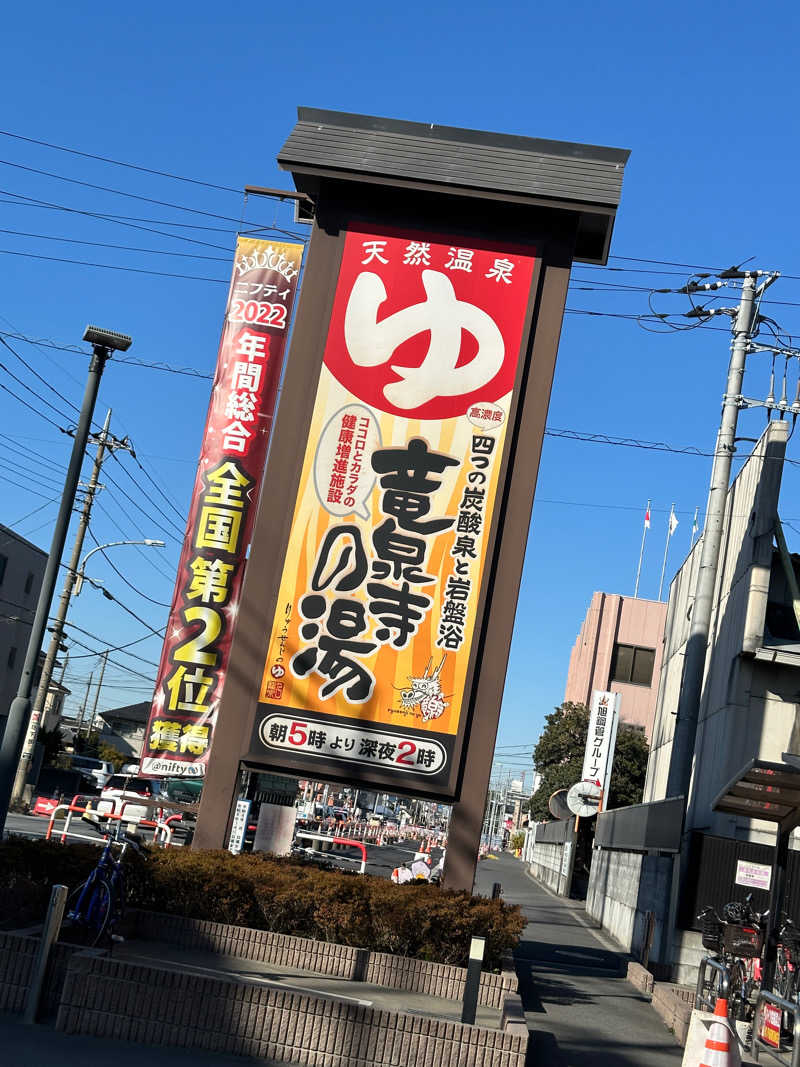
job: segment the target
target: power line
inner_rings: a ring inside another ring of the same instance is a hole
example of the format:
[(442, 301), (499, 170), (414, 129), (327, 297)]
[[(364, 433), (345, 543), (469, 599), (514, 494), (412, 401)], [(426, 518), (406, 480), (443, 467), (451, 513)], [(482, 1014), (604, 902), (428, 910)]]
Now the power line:
[(164, 236), (222, 250), (229, 251), (227, 246), (212, 244), (182, 235), (155, 230), (148, 226), (129, 224), (136, 223), (147, 223), (153, 226), (165, 226), (173, 228), (234, 235), (238, 233), (244, 236), (267, 232), (274, 233), (306, 245), (309, 239), (307, 235), (295, 232), (279, 226), (260, 227), (254, 226), (250, 229), (239, 229), (239, 225), (218, 226), (167, 219), (153, 219), (148, 217), (128, 216), (117, 213), (89, 211), (26, 196), (12, 191), (0, 190), (0, 194), (17, 199), (0, 199), (0, 203), (18, 207), (23, 207), (80, 214), (99, 220), (124, 225), (128, 224), (131, 228), (160, 234)]
[[(72, 416), (63, 413), (33, 388), (28, 385), (13, 372), (8, 369), (4, 364), (0, 363), (0, 368), (7, 374), (18, 384), (38, 400), (48, 407), (68, 423), (71, 421)], [(0, 343), (8, 347), (7, 343), (0, 337)], [(8, 392), (12, 392), (12, 395), (16, 395), (11, 390), (4, 386)], [(43, 413), (37, 412), (42, 418), (46, 418)], [(55, 422), (51, 423), (61, 429)], [(26, 406), (31, 407), (27, 403)]]
[[(135, 675), (144, 679), (152, 686), (154, 685), (154, 678), (130, 667), (108, 656), (108, 662), (131, 674)], [(94, 650), (89, 646), (77, 638), (72, 637), (74, 643), (95, 655), (101, 655), (103, 650)]]
[(35, 378), (61, 400), (76, 413), (80, 413), (80, 408), (65, 396), (43, 377), (12, 347), (4, 337), (0, 336), (0, 343), (16, 357)]
[[(153, 634), (148, 634), (135, 640), (119, 646), (106, 648), (105, 646), (100, 649), (99, 653), (90, 653), (89, 655), (101, 654), (105, 651), (111, 652), (118, 651), (124, 651), (128, 655), (150, 666), (158, 667), (159, 664), (144, 658), (136, 654), (125, 651), (126, 649), (133, 645), (138, 644), (145, 640), (152, 639)], [(104, 646), (104, 638), (89, 631), (67, 620), (64, 624), (91, 638), (100, 642)], [(90, 658), (87, 656), (75, 656), (74, 659), (83, 658)], [(163, 630), (161, 634), (156, 634), (160, 637), (163, 636)]]
[(89, 159), (95, 160), (153, 175), (172, 179), (221, 191), (241, 194), (242, 190), (197, 179), (179, 175), (95, 154), (6, 131), (0, 131), (0, 135), (17, 140)]
[(194, 280), (228, 285), (228, 280), (168, 272), (164, 272), (119, 265), (78, 260), (70, 258), (49, 256), (6, 249), (0, 249), (0, 254), (15, 256), (24, 258), (104, 269), (108, 269), (120, 271), (181, 280)]
[(104, 586), (91, 579), (87, 578), (86, 579), (92, 587), (98, 589), (105, 598), (115, 603), (153, 634), (160, 637), (163, 636), (163, 630), (157, 630), (121, 601)]
[[(162, 362), (150, 362), (134, 357), (122, 357), (116, 352), (112, 358), (115, 363), (121, 363), (183, 375), (201, 378), (205, 380), (213, 380), (213, 375), (194, 368), (178, 368)], [(0, 337), (6, 337), (43, 348), (89, 357), (92, 354), (76, 345), (63, 345), (44, 338), (35, 339), (17, 332), (0, 331)]]
[[(175, 541), (183, 543), (183, 531), (178, 536), (172, 530), (168, 529), (164, 526), (156, 519), (115, 480), (106, 472), (103, 478), (122, 493), (124, 497), (146, 517), (161, 533)], [(151, 535), (142, 533), (142, 536), (146, 538)]]
[[(185, 531), (186, 518), (166, 495), (147, 474), (145, 468), (136, 460), (137, 464), (164, 499), (181, 520), (182, 526), (179, 527), (169, 516), (164, 515), (165, 520), (169, 522), (177, 531), (178, 536), (181, 541), (183, 540)], [(163, 515), (162, 505), (158, 504), (121, 461), (117, 459), (118, 465), (152, 506)]]
[(124, 583), (132, 590), (140, 596), (156, 606), (163, 607), (169, 609), (171, 605), (169, 603), (157, 601), (143, 592), (127, 579), (124, 575), (116, 566), (101, 546), (93, 532), (89, 529), (89, 535), (99, 549), (101, 554), (111, 568)]
[(230, 263), (230, 257), (221, 257), (149, 248), (138, 246), (129, 246), (115, 243), (91, 241), (83, 239), (69, 238), (51, 234), (44, 234), (0, 228), (0, 233), (15, 236), (22, 236), (44, 240), (117, 250), (185, 258), (196, 260), (223, 262)]
[[(174, 583), (176, 575), (170, 575), (159, 567), (152, 553), (148, 554), (139, 546), (134, 546), (138, 552), (147, 563), (163, 577)], [(120, 525), (114, 516), (106, 509), (101, 500), (97, 500), (97, 506), (111, 523), (113, 528), (119, 532), (122, 537), (128, 539), (130, 535)], [(119, 501), (115, 500), (115, 504), (144, 540), (150, 536), (143, 530)]]
[(157, 199), (126, 191), (93, 183), (37, 168), (0, 159), (0, 165), (35, 174), (82, 187), (104, 192), (168, 208), (219, 220), (239, 224), (240, 220), (234, 217)]
[(48, 201), (7, 190), (0, 189), (0, 194), (15, 197), (24, 202), (21, 206), (32, 206), (58, 210), (112, 223), (142, 232), (154, 233), (167, 238), (201, 246), (227, 251), (227, 247), (183, 235), (177, 235), (167, 231), (125, 220), (125, 216), (115, 216), (111, 214), (105, 214)]

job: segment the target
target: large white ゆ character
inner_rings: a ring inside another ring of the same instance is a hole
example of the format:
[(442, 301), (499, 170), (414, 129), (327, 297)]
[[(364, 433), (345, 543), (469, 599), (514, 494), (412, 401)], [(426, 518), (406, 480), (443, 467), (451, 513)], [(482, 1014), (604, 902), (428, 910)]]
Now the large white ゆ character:
[[(388, 296), (382, 278), (371, 272), (362, 272), (356, 279), (346, 309), (344, 327), (345, 340), (350, 357), (357, 366), (374, 367), (388, 362), (399, 345), (422, 332), (430, 331), (430, 342), (425, 357), (418, 367), (391, 366), (392, 371), (403, 380), (386, 385), (383, 391), (386, 398), (394, 407), (404, 410), (414, 409), (438, 397), (467, 395), (489, 383), (502, 367), (504, 356), (504, 342), (498, 326), (487, 312), (465, 301), (458, 300), (448, 276), (433, 270), (422, 270), (422, 279), (426, 300), (394, 313), (378, 322), (378, 310)], [(469, 332), (478, 343), (477, 352), (468, 363), (458, 366), (462, 330)]]

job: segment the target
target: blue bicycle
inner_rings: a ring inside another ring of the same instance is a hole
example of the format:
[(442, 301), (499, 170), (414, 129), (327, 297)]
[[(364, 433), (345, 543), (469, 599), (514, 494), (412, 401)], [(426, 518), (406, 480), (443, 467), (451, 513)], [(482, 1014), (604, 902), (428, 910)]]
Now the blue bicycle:
[[(121, 830), (121, 824), (117, 824), (115, 833), (106, 837), (105, 845), (96, 866), (83, 884), (73, 891), (69, 901), (66, 920), (71, 938), (92, 947), (109, 943), (115, 936), (115, 931), (123, 917), (126, 898), (125, 878), (122, 859), (128, 847), (140, 852), (141, 839), (136, 835)], [(113, 849), (115, 845), (120, 847), (119, 856), (114, 855)]]

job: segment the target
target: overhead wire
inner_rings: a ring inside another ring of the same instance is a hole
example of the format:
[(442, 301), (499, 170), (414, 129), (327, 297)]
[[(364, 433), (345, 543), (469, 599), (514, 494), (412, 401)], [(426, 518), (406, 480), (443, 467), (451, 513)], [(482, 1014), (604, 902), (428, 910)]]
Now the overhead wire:
[(44, 234), (0, 228), (0, 234), (16, 236), (23, 236), (43, 240), (123, 251), (160, 255), (207, 261), (230, 262), (230, 257), (220, 257), (160, 249), (146, 248), (139, 246), (129, 246), (116, 243), (92, 241), (83, 239), (71, 238), (50, 234)]
[(72, 401), (57, 389), (41, 375), (36, 370), (32, 365), (11, 346), (5, 337), (0, 336), (0, 343), (17, 358), (20, 363), (43, 385), (48, 389), (64, 403), (76, 413), (80, 413), (80, 408)]
[(206, 181), (119, 160), (74, 148), (65, 146), (15, 133), (0, 130), (0, 135), (5, 137), (81, 157), (98, 161), (156, 176), (164, 177), (190, 184), (197, 185), (216, 190), (240, 194), (243, 190)]
[[(137, 551), (147, 563), (163, 577), (174, 584), (175, 574), (169, 574), (166, 570), (162, 570), (152, 553), (148, 554), (139, 546), (134, 546)], [(120, 533), (123, 538), (128, 538), (129, 534), (121, 527), (114, 516), (110, 513), (101, 500), (97, 500), (95, 504), (106, 517), (115, 529)], [(144, 540), (150, 536), (143, 530), (119, 501), (115, 500), (115, 504)]]
[(104, 550), (99, 541), (90, 528), (86, 531), (99, 549), (102, 556), (117, 576), (132, 590), (144, 599), (157, 606), (169, 609), (171, 605), (168, 603), (159, 601), (151, 597), (129, 581), (121, 571), (117, 567), (108, 555)]
[[(239, 223), (240, 220), (234, 217), (170, 202), (94, 183), (38, 168), (3, 159), (0, 159), (0, 165), (4, 166), (86, 188), (164, 207), (223, 221)], [(262, 228), (269, 229), (266, 225)]]
[[(134, 460), (150, 482), (181, 521), (180, 527), (168, 516), (163, 517), (176, 528), (179, 539), (183, 540), (185, 531), (186, 517), (169, 498), (150, 476), (144, 467), (134, 455)], [(144, 488), (126, 466), (114, 452), (113, 457), (119, 466), (142, 494), (157, 511), (162, 508)]]

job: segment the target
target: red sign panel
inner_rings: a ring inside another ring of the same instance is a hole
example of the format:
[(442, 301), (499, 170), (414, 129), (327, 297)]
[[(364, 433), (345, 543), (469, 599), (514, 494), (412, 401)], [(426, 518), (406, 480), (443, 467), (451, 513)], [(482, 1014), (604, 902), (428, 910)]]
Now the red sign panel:
[(173, 776), (202, 776), (210, 754), (217, 711), (224, 682), (246, 558), (273, 417), (288, 324), (294, 302), (303, 246), (240, 237), (202, 448), (141, 762), (142, 773)]
[(251, 737), (250, 758), (271, 766), (331, 769), (366, 784), (374, 774), (441, 790), (454, 779), (457, 738), (466, 728), (472, 646), (480, 627), (480, 600), (510, 418), (535, 261), (535, 250), (419, 232), (353, 229), (346, 234), (334, 299), (261, 686), (259, 715)]

